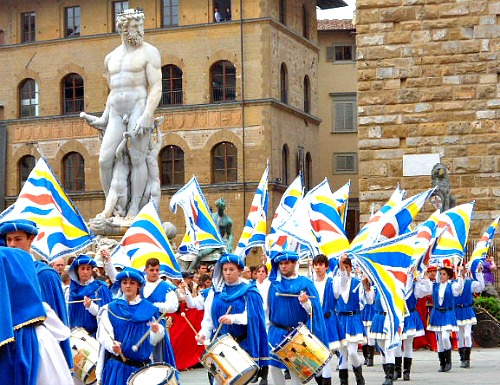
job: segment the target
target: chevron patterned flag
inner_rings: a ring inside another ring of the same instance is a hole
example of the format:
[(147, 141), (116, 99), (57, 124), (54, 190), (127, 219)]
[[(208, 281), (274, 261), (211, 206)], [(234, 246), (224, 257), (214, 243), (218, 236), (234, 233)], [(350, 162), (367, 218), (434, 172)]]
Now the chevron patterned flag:
[(409, 227), (424, 204), (434, 190), (433, 188), (408, 198), (397, 205), (387, 213), (388, 222), (383, 227), (379, 236), (378, 236), (376, 241), (378, 242), (395, 237), (409, 231)]
[(405, 292), (408, 275), (408, 268), (411, 266), (415, 250), (414, 246), (419, 231), (414, 231), (379, 243), (369, 248), (357, 251), (354, 254), (359, 267), (371, 280), (379, 292), (384, 310), (388, 313), (385, 321), (384, 328), (391, 337), (389, 344), (390, 347), (396, 347), (399, 341), (399, 337), (403, 327), (404, 318), (408, 313), (405, 300)]
[(416, 266), (419, 271), (423, 272), (429, 264), (431, 254), (431, 250), (436, 241), (447, 227), (446, 223), (439, 221), (440, 210), (437, 210), (423, 223), (418, 226), (414, 231), (417, 233), (415, 241), (412, 265)]
[(401, 333), (404, 325), (404, 318), (408, 313), (402, 284), (394, 277), (390, 271), (386, 270), (384, 265), (375, 262), (366, 257), (361, 256), (357, 256), (356, 260), (359, 267), (370, 279), (375, 286), (379, 293), (383, 308), (387, 313), (384, 322), (384, 330), (390, 338), (388, 339), (389, 349), (393, 349), (399, 346)]
[(345, 230), (345, 227), (348, 207), (348, 203), (350, 188), (350, 179), (346, 184), (332, 194), (336, 202), (336, 207), (339, 214)]
[(383, 218), (387, 212), (388, 212), (401, 202), (402, 202), (405, 194), (405, 191), (398, 186), (395, 190), (386, 204), (379, 210), (375, 214), (371, 216), (369, 220), (353, 240), (350, 247), (353, 251), (372, 245), (382, 230), (383, 226), (386, 222)]
[(432, 258), (440, 259), (457, 257), (462, 258), (464, 257), (466, 244), (472, 218), (475, 202), (470, 202), (450, 209), (440, 214), (440, 222), (445, 222), (448, 226), (447, 228), (439, 238), (436, 243), (432, 251)]
[(135, 218), (133, 222), (125, 233), (119, 245), (116, 247), (111, 256), (112, 261), (115, 266), (126, 267), (133, 267), (141, 271), (145, 270), (146, 261), (151, 258), (157, 258), (160, 262), (160, 271), (164, 272), (169, 278), (182, 279), (181, 270), (164, 230), (153, 201), (145, 205)]
[(182, 207), (185, 216), (187, 237), (185, 236), (179, 249), (197, 251), (208, 248), (225, 248), (225, 244), (213, 219), (207, 203), (195, 176), (193, 176), (191, 180), (171, 197), (170, 204), (170, 208), (175, 214), (178, 206)]
[(31, 245), (34, 251), (50, 261), (56, 258), (77, 252), (89, 246), (93, 241), (94, 235), (88, 228), (82, 216), (69, 198), (61, 185), (44, 159), (40, 158), (29, 175), (27, 180), (21, 190), (16, 202), (0, 214), (0, 222), (8, 220), (21, 219), (28, 219), (37, 223), (39, 233)]
[(277, 208), (276, 209), (271, 225), (270, 233), (266, 237), (266, 253), (271, 259), (276, 253), (286, 249), (289, 249), (291, 241), (287, 234), (277, 229), (288, 219), (296, 204), (298, 202), (303, 198), (303, 190), (302, 175), (301, 172), (287, 189), (283, 195)]
[(485, 258), (491, 244), (497, 228), (498, 224), (500, 220), (500, 216), (495, 218), (495, 219), (482, 236), (476, 245), (466, 266), (469, 270), (473, 264), (475, 265), (477, 264), (476, 260), (483, 262)]
[(266, 234), (267, 216), (269, 196), (268, 193), (269, 166), (269, 162), (267, 162), (266, 168), (262, 176), (253, 199), (248, 217), (240, 239), (234, 252), (234, 254), (244, 258), (246, 257), (246, 251), (250, 248), (260, 246), (265, 247)]
[(343, 228), (343, 224), (336, 208), (336, 201), (330, 189), (327, 178), (325, 180), (307, 193), (305, 197), (297, 204), (289, 219), (279, 229), (286, 233), (308, 247), (312, 255), (316, 255), (318, 251), (330, 258), (336, 256), (349, 249), (349, 244)]

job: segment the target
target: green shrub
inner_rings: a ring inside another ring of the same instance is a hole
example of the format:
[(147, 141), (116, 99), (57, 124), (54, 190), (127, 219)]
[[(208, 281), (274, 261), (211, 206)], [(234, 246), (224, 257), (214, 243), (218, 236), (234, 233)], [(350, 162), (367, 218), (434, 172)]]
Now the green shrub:
[(500, 321), (500, 300), (494, 297), (489, 297), (479, 296), (474, 299), (475, 306), (476, 305), (480, 306), (483, 308), (499, 321)]

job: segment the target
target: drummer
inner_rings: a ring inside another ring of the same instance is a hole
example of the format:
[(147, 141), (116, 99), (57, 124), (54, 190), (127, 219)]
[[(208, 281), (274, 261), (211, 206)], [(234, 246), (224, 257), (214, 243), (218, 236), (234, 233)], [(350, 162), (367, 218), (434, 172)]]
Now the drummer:
[[(297, 262), (299, 257), (296, 252), (286, 250), (277, 253), (272, 260), (272, 270), (269, 278), (271, 282), (268, 297), (268, 304), (270, 325), (268, 335), (271, 346), (276, 347), (284, 340), (288, 333), (302, 323), (311, 328), (312, 323), (312, 333), (328, 347), (328, 339), (323, 312), (317, 291), (313, 282), (306, 277), (297, 274)], [(270, 375), (274, 385), (285, 385), (286, 381), (282, 370), (285, 366), (276, 355), (271, 354), (270, 369)], [(299, 385), (302, 381), (291, 371), (291, 385)]]
[(247, 284), (242, 281), (241, 276), (244, 266), (243, 260), (238, 256), (231, 254), (223, 254), (215, 266), (213, 274), (213, 290), (209, 292), (208, 296), (205, 302), (205, 310), (201, 328), (196, 337), (200, 343), (204, 343), (206, 339), (214, 337), (214, 332), (221, 324), (220, 335), (229, 333), (259, 366), (266, 365), (269, 355), (269, 349), (265, 327), (265, 319), (262, 298), (255, 284)]
[(96, 263), (89, 255), (80, 254), (73, 262), (69, 268), (68, 273), (71, 279), (69, 294), (69, 318), (71, 327), (81, 327), (87, 331), (90, 335), (95, 336), (97, 329), (97, 315), (100, 307), (108, 303), (112, 300), (111, 292), (104, 281), (95, 280), (93, 276), (93, 268), (97, 267)]
[[(140, 289), (145, 284), (145, 280), (141, 272), (133, 268), (127, 267), (116, 276), (116, 281), (112, 287), (120, 292), (115, 300), (101, 308), (99, 314), (99, 326), (96, 338), (106, 351), (101, 380), (101, 385), (126, 385), (129, 377), (139, 369), (149, 364), (154, 345), (158, 344), (164, 337), (165, 331), (164, 327), (155, 321), (159, 316), (158, 308), (148, 301), (141, 300)], [(142, 338), (149, 330), (149, 342), (140, 343)]]

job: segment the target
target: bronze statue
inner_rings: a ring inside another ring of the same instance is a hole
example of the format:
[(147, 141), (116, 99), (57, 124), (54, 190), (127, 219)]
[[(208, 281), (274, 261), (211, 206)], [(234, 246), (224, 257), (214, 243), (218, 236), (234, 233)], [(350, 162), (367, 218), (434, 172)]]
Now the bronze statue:
[(435, 208), (440, 210), (443, 212), (455, 206), (456, 202), (455, 196), (451, 194), (451, 190), (449, 178), (449, 172), (445, 165), (441, 163), (436, 163), (431, 172), (431, 186), (436, 188), (429, 199)]
[(199, 264), (202, 259), (216, 252), (220, 253), (224, 252), (231, 253), (233, 250), (233, 233), (232, 231), (233, 221), (230, 216), (225, 213), (226, 206), (226, 202), (223, 198), (219, 198), (215, 203), (217, 210), (216, 212), (212, 213), (212, 217), (219, 230), (220, 235), (225, 241), (225, 250), (218, 248), (203, 249), (196, 257), (191, 263), (188, 270), (194, 270)]

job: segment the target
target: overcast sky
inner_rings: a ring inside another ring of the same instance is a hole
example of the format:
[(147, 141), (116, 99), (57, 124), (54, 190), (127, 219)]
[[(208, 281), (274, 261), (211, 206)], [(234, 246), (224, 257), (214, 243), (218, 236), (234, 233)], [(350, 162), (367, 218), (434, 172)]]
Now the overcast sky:
[(352, 19), (354, 8), (355, 10), (355, 4), (356, 0), (343, 0), (349, 5), (346, 7), (336, 8), (329, 10), (317, 10), (317, 19)]

